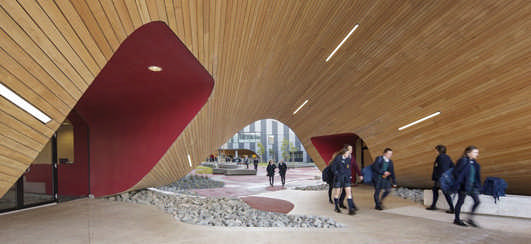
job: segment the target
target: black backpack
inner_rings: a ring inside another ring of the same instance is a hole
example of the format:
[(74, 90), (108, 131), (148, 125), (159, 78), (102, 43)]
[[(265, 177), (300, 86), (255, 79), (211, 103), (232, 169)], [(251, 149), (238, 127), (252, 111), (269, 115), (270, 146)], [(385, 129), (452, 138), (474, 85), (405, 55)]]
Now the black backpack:
[(331, 181), (330, 176), (330, 165), (326, 167), (325, 167), (322, 172), (322, 181), (326, 182), (330, 182)]
[(481, 191), (482, 194), (489, 195), (493, 196), (496, 204), (496, 202), (500, 196), (505, 196), (505, 190), (506, 190), (508, 185), (507, 185), (506, 181), (501, 178), (493, 177), (487, 177), (484, 182)]

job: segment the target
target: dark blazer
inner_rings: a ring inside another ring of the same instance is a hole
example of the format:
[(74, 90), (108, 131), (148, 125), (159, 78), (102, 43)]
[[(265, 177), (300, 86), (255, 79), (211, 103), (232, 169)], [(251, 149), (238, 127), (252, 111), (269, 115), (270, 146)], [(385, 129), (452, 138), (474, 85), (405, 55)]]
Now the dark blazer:
[(274, 171), (275, 173), (276, 165), (274, 164), (270, 164), (272, 165), (268, 165), (266, 169), (267, 171), (267, 176), (274, 176)]
[[(457, 189), (461, 191), (471, 192), (472, 190), (481, 188), (480, 166), (478, 162), (467, 157), (461, 157), (458, 161), (454, 170), (455, 183), (458, 187)], [(470, 187), (467, 183), (469, 179), (470, 168), (469, 166), (472, 160), (475, 168), (475, 177), (474, 182), (472, 186), (475, 189), (470, 189)]]
[[(375, 161), (372, 165), (372, 169), (374, 173), (375, 176), (381, 178), (385, 171), (382, 169), (384, 160), (383, 156), (378, 156), (375, 160)], [(389, 165), (387, 171), (391, 173), (388, 177), (391, 177), (392, 183), (394, 185), (396, 185), (396, 179), (394, 171), (394, 165), (392, 160), (389, 160)]]
[(350, 177), (351, 175), (351, 159), (350, 157), (343, 160), (342, 155), (336, 155), (336, 156), (332, 162), (331, 166), (335, 178), (346, 177)]
[(287, 171), (287, 165), (284, 161), (283, 163), (279, 163), (278, 169), (279, 167), (279, 172), (281, 175), (285, 175)]
[(446, 154), (443, 153), (438, 155), (434, 163), (432, 175), (432, 180), (434, 181), (438, 181), (442, 174), (451, 168), (454, 168), (454, 164), (450, 157)]

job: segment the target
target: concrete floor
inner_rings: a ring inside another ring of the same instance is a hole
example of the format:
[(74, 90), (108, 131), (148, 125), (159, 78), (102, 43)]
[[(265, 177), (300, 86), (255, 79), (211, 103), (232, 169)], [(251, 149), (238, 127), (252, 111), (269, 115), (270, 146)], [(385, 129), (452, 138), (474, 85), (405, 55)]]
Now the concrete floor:
[[(47, 207), (0, 216), (0, 243), (209, 243), (362, 243), (529, 243), (531, 239), (531, 228), (531, 220), (514, 219), (486, 217), (477, 220), (485, 227), (481, 229), (459, 227), (449, 223), (451, 216), (440, 213), (427, 212), (420, 204), (390, 196), (384, 203), (388, 210), (381, 212), (372, 209), (371, 190), (366, 187), (355, 187), (355, 200), (360, 210), (356, 216), (334, 213), (326, 197), (326, 191), (306, 191), (286, 190), (265, 192), (257, 195), (291, 201), (296, 206), (290, 213), (299, 214), (328, 215), (347, 226), (340, 229), (326, 229), (214, 227), (185, 224), (178, 221), (154, 207), (150, 206), (96, 199), (82, 199)], [(495, 225), (517, 225), (519, 229), (512, 231)], [(484, 221), (492, 222), (488, 226)]]

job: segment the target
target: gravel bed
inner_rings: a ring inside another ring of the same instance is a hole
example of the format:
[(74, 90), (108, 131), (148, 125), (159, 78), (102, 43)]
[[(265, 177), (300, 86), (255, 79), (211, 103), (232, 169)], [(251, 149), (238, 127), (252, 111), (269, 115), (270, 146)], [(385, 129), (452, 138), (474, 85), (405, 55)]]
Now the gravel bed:
[(316, 185), (300, 187), (296, 187), (294, 188), (295, 190), (310, 191), (316, 191), (327, 190), (329, 189), (329, 185), (327, 184), (319, 184), (321, 185)]
[(224, 187), (224, 182), (213, 180), (207, 176), (197, 175), (188, 175), (175, 182), (164, 186), (157, 187), (157, 189), (173, 192), (179, 192), (186, 193), (187, 190), (194, 189), (218, 188)]
[(294, 215), (263, 211), (252, 208), (239, 198), (213, 197), (201, 197), (185, 195), (171, 195), (149, 190), (141, 190), (139, 191), (129, 192), (109, 197), (106, 199), (117, 201), (129, 202), (142, 204), (153, 205), (165, 211), (184, 223), (214, 226), (230, 226), (253, 227), (291, 227), (314, 228), (339, 228), (344, 226), (329, 217), (301, 215)]
[(404, 199), (408, 199), (414, 201), (414, 202), (423, 203), (424, 196), (423, 195), (423, 189), (412, 189), (404, 187), (400, 187), (392, 191), (393, 193), (393, 195), (398, 196)]

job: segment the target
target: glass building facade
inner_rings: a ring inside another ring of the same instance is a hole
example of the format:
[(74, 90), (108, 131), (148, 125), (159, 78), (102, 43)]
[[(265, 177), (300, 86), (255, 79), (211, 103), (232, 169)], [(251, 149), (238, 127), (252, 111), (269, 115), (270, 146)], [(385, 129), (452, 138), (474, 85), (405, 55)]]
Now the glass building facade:
[[(300, 162), (313, 162), (307, 153), (304, 147), (293, 131), (289, 127), (278, 121), (273, 119), (265, 119), (251, 123), (238, 132), (224, 144), (220, 148), (221, 150), (228, 149), (247, 149), (256, 152), (259, 156), (262, 152), (261, 156), (263, 161), (268, 161), (270, 158), (276, 161), (283, 159), (287, 161)], [(260, 145), (263, 147), (263, 154), (262, 151)]]

